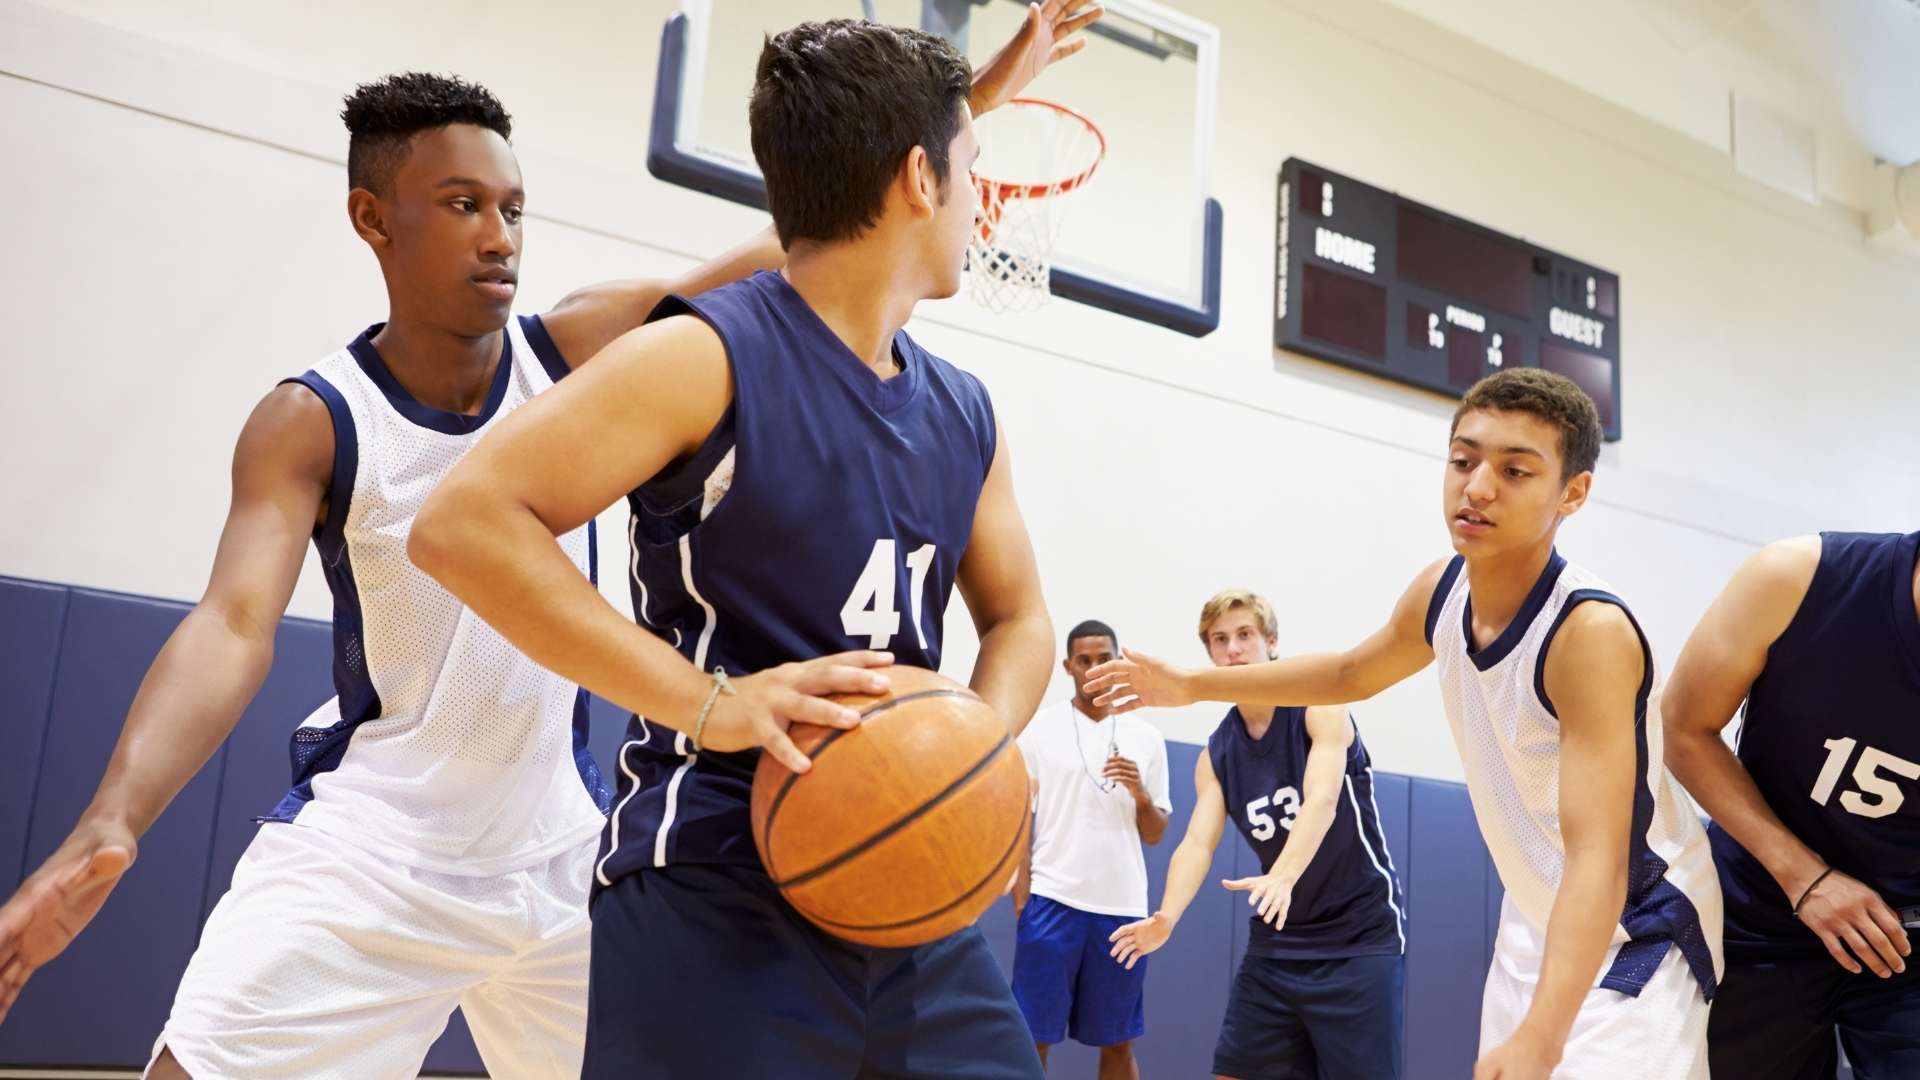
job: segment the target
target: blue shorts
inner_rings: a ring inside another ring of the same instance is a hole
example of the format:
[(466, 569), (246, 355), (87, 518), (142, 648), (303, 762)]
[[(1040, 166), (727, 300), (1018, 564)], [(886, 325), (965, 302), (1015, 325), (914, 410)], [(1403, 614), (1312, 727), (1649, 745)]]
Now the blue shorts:
[(977, 927), (914, 949), (879, 949), (846, 943), (815, 928), (783, 901), (763, 871), (742, 866), (686, 864), (638, 871), (618, 879), (594, 898), (584, 1080), (684, 1080), (691, 1077), (778, 1077), (782, 1080), (1041, 1080), (1044, 1073), (1001, 971)]
[(1249, 955), (1244, 958), (1232, 988), (1213, 1061), (1213, 1073), (1238, 1080), (1310, 1080), (1363, 1077), (1369, 1080), (1398, 1080), (1402, 1077), (1404, 956), (1384, 955), (1318, 960), (1279, 959)]
[(1836, 1032), (1856, 1077), (1920, 1078), (1920, 964), (1908, 957), (1907, 970), (1884, 981), (1870, 971), (1851, 975), (1824, 952), (1771, 959), (1750, 957), (1730, 950), (1721, 983), (1708, 1016), (1709, 1063), (1714, 1076), (1782, 1080), (1827, 1080), (1837, 1075)]
[(1145, 956), (1130, 971), (1111, 957), (1109, 937), (1118, 927), (1137, 920), (1133, 917), (1092, 914), (1038, 895), (1031, 897), (1017, 924), (1012, 991), (1036, 1043), (1050, 1045), (1069, 1037), (1088, 1046), (1113, 1046), (1140, 1037), (1144, 1031), (1144, 986), (1147, 964)]

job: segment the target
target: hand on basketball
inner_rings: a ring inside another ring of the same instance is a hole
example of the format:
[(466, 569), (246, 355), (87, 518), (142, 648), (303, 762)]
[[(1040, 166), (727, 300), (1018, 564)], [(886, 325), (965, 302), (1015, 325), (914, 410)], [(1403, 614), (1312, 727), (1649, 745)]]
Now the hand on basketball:
[(1905, 970), (1905, 957), (1911, 954), (1911, 943), (1898, 917), (1873, 888), (1835, 869), (1819, 882), (1800, 904), (1799, 919), (1817, 934), (1835, 961), (1852, 974), (1860, 974), (1863, 963), (1882, 979)]
[(137, 843), (131, 830), (118, 820), (83, 823), (0, 909), (0, 1021), (4, 1019), (28, 979), (40, 967), (61, 953), (97, 914), (111, 890), (133, 861)]
[(1293, 883), (1272, 874), (1262, 874), (1256, 876), (1223, 881), (1224, 887), (1230, 891), (1243, 891), (1248, 893), (1248, 904), (1255, 908), (1259, 918), (1276, 930), (1284, 928), (1290, 906)]
[(1184, 670), (1141, 652), (1123, 648), (1123, 657), (1090, 668), (1083, 692), (1096, 695), (1094, 705), (1111, 708), (1116, 715), (1145, 707), (1176, 707), (1190, 704), (1194, 699), (1188, 687), (1188, 676)]
[(1097, 4), (1078, 9), (1078, 0), (1048, 0), (1044, 3), (1030, 3), (1026, 18), (1012, 39), (975, 71), (969, 103), (975, 116), (991, 111), (1015, 97), (1049, 65), (1072, 55), (1086, 46), (1086, 38), (1071, 36), (1101, 18), (1105, 10)]
[(1529, 1036), (1524, 1031), (1518, 1031), (1506, 1042), (1481, 1056), (1474, 1066), (1473, 1080), (1548, 1080), (1561, 1057), (1561, 1050)]
[(1107, 758), (1102, 769), (1102, 778), (1123, 785), (1137, 799), (1145, 798), (1145, 789), (1137, 763), (1120, 755)]
[(790, 739), (786, 731), (791, 724), (802, 723), (842, 729), (856, 727), (861, 717), (857, 711), (827, 699), (834, 694), (882, 694), (890, 685), (883, 669), (894, 662), (891, 653), (861, 650), (786, 664), (731, 681), (736, 693), (717, 697), (701, 739), (704, 748), (725, 752), (761, 747), (793, 772), (804, 773), (811, 763)]
[(1167, 942), (1173, 929), (1173, 922), (1162, 912), (1155, 912), (1147, 918), (1123, 925), (1110, 935), (1109, 940), (1113, 945), (1109, 954), (1129, 971), (1141, 958), (1157, 950)]

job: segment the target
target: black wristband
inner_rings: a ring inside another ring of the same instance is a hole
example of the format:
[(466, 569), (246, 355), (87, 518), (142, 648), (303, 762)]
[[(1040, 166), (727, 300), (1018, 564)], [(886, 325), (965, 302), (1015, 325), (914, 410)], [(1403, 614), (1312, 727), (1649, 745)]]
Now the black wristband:
[(1802, 905), (1815, 888), (1828, 876), (1835, 870), (1829, 866), (1809, 884), (1792, 906), (1792, 914), (1795, 919), (1799, 919), (1799, 912)]

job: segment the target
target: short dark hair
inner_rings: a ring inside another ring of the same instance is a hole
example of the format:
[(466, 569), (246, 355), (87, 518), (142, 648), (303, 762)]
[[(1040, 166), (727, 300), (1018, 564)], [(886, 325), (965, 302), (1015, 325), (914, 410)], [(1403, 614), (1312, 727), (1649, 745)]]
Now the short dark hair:
[(1460, 418), (1470, 411), (1487, 409), (1525, 413), (1543, 419), (1559, 429), (1563, 480), (1595, 469), (1602, 440), (1602, 429), (1595, 403), (1575, 382), (1561, 375), (1538, 368), (1512, 368), (1479, 380), (1465, 395), (1453, 418), (1450, 436), (1458, 427)]
[(901, 162), (915, 145), (923, 147), (943, 186), (949, 180), (949, 146), (960, 126), (959, 110), (970, 94), (970, 63), (945, 39), (923, 31), (851, 19), (803, 23), (767, 38), (759, 58), (749, 106), (751, 145), (765, 182), (769, 208), (783, 249), (800, 239), (826, 243), (852, 239), (876, 222)]
[(452, 76), (407, 71), (358, 86), (346, 99), (340, 115), (349, 132), (348, 185), (384, 195), (398, 170), (405, 161), (414, 135), (460, 122), (490, 129), (509, 141), (511, 137), (511, 118), (499, 100), (484, 87)]
[(1099, 620), (1089, 619), (1078, 623), (1068, 634), (1066, 640), (1066, 651), (1070, 654), (1076, 641), (1081, 639), (1104, 636), (1109, 639), (1115, 649), (1119, 648), (1118, 637), (1111, 627)]

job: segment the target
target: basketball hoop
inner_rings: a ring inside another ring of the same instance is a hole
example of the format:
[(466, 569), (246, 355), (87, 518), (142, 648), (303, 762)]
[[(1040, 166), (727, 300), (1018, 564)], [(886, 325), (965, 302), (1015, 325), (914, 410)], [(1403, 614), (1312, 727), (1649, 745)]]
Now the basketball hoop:
[(976, 170), (973, 179), (981, 201), (981, 219), (967, 248), (971, 293), (976, 301), (996, 313), (1036, 309), (1049, 298), (1051, 257), (1064, 215), (1065, 198), (1090, 179), (1106, 154), (1106, 142), (1097, 125), (1085, 115), (1056, 102), (1017, 97), (982, 118), (982, 142), (993, 177)]

